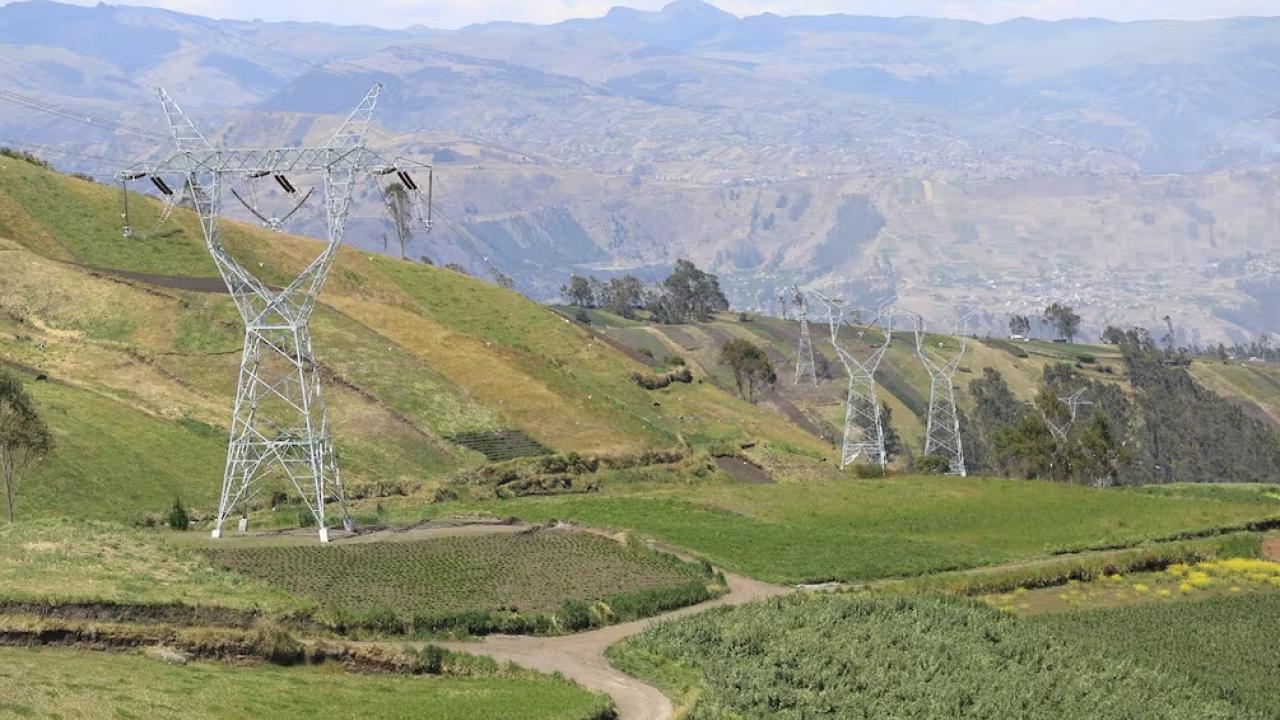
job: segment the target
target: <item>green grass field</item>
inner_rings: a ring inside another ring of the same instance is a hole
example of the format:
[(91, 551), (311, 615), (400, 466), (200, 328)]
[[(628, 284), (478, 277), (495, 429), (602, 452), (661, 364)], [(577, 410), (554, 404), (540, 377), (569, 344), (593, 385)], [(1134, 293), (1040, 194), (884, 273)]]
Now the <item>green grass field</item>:
[[(940, 720), (1263, 720), (1267, 714), (1145, 661), (1143, 654), (1115, 641), (1116, 635), (1095, 633), (1104, 649), (1059, 636), (1031, 621), (1016, 619), (967, 600), (932, 598), (884, 599), (820, 595), (796, 596), (706, 613), (660, 625), (611, 648), (609, 657), (622, 668), (653, 681), (691, 709), (685, 717), (694, 720), (729, 718), (782, 720), (819, 717)], [(1274, 623), (1268, 618), (1251, 623), (1255, 633)], [(1146, 623), (1155, 632), (1170, 632), (1168, 623)], [(1261, 663), (1263, 671), (1275, 669), (1274, 655)], [(1262, 651), (1262, 641), (1252, 640), (1252, 647)]]
[(190, 605), (212, 605), (244, 610), (259, 608), (272, 614), (312, 609), (315, 604), (264, 583), (218, 569), (201, 554), (166, 540), (164, 535), (90, 521), (46, 520), (0, 526), (0, 600), (35, 601), (56, 603), (95, 602), (134, 604), (184, 603)]
[(609, 701), (563, 680), (549, 677), (426, 677), (349, 674), (335, 667), (283, 668), (269, 665), (238, 667), (198, 662), (178, 668), (134, 653), (114, 654), (60, 649), (0, 648), (0, 718), (73, 718), (80, 720), (174, 717), (221, 719), (260, 718), (370, 717), (411, 720), (594, 720), (603, 718)]
[(551, 613), (568, 600), (593, 602), (624, 593), (707, 582), (699, 566), (641, 547), (625, 546), (611, 540), (583, 532), (541, 531), (457, 537), (354, 543), (324, 547), (315, 545), (254, 545), (235, 547), (220, 546), (208, 551), (214, 562), (322, 606), (335, 615), (360, 617), (376, 610), (389, 610), (407, 622), (417, 616), (443, 616), (470, 611), (500, 611), (524, 614)]
[(1165, 603), (1146, 603), (1122, 608), (1042, 616), (1033, 620), (1059, 637), (1094, 648), (1098, 653), (1117, 653), (1203, 689), (1203, 693), (1242, 708), (1238, 717), (1277, 718), (1276, 678), (1280, 676), (1280, 655), (1276, 649), (1276, 638), (1280, 637), (1280, 593), (1251, 593), (1238, 596)]
[[(695, 553), (720, 566), (758, 578), (782, 582), (857, 581), (987, 565), (1067, 551), (1127, 545), (1278, 516), (1277, 508), (1267, 504), (1156, 496), (1119, 490), (1100, 490), (1044, 482), (980, 479), (904, 477), (870, 481), (829, 481), (761, 486), (715, 484), (697, 487), (649, 487), (583, 496), (526, 499), (454, 506), (538, 522), (566, 518), (586, 525), (633, 530)], [(407, 504), (391, 511), (400, 519), (452, 512), (448, 503), (424, 508)]]

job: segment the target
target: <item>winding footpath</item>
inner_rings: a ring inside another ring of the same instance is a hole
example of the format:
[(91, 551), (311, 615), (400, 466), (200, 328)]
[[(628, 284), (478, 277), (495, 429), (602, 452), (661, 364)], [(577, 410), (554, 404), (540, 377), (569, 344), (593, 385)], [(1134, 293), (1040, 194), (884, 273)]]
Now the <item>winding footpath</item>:
[(502, 662), (512, 661), (524, 667), (548, 673), (557, 672), (589, 689), (606, 693), (614, 700), (620, 720), (670, 720), (674, 714), (672, 703), (661, 691), (612, 667), (604, 655), (606, 649), (617, 642), (644, 631), (655, 623), (699, 613), (715, 607), (741, 604), (788, 593), (790, 588), (758, 581), (741, 576), (724, 573), (729, 590), (721, 597), (654, 617), (573, 635), (552, 637), (494, 635), (475, 642), (457, 642), (435, 643), (452, 650), (486, 656)]

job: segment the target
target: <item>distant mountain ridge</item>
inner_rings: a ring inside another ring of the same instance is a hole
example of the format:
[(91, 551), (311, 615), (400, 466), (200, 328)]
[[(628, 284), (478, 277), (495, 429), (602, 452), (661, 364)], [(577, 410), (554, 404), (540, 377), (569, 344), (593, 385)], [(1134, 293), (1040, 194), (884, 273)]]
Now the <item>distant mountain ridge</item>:
[[(1280, 211), (1275, 202), (1280, 151), (1280, 17), (1196, 22), (1019, 19), (997, 24), (923, 18), (735, 16), (698, 0), (680, 0), (654, 12), (617, 7), (603, 16), (545, 25), (488, 23), (451, 31), (215, 20), (163, 10), (122, 6), (79, 7), (37, 0), (0, 6), (0, 89), (117, 122), (114, 126), (54, 119), (10, 102), (0, 103), (0, 139), (44, 152), (60, 166), (109, 175), (108, 159), (136, 157), (158, 142), (127, 128), (164, 134), (150, 88), (162, 84), (219, 136), (238, 143), (295, 142), (320, 135), (375, 80), (386, 85), (375, 141), (425, 154), (441, 153), (439, 208), (452, 227), (420, 242), (416, 253), (471, 265), (498, 264), (541, 298), (552, 296), (569, 273), (657, 272), (681, 256), (721, 273), (735, 303), (764, 308), (785, 282), (811, 282), (867, 297), (896, 289), (911, 308), (939, 317), (953, 316), (958, 306), (983, 308), (997, 329), (1004, 313), (1035, 311), (1042, 297), (1077, 303), (1094, 331), (1104, 322), (1152, 323), (1167, 314), (1180, 318), (1188, 337), (1243, 339), (1280, 329), (1268, 267), (1280, 267)], [(383, 231), (375, 219), (356, 218), (351, 237), (372, 248)], [(863, 204), (884, 221), (867, 237), (846, 209)], [(598, 251), (581, 253), (584, 236)]]

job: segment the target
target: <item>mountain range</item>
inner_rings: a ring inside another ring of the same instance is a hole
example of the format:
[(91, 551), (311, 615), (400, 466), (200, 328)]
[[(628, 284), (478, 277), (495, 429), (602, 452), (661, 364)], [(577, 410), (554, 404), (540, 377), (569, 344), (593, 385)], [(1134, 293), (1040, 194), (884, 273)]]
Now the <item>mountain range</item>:
[[(1075, 305), (1092, 335), (1108, 323), (1156, 325), (1168, 314), (1185, 342), (1243, 340), (1280, 330), (1280, 203), (1280, 18), (1118, 23), (1094, 19), (1048, 22), (1020, 19), (997, 24), (926, 18), (734, 16), (697, 0), (679, 0), (656, 12), (615, 8), (602, 17), (544, 25), (488, 23), (450, 31), (218, 20), (150, 8), (104, 5), (81, 7), (37, 0), (0, 6), (0, 143), (35, 151), (61, 167), (109, 180), (118, 168), (164, 144), (166, 130), (151, 88), (163, 85), (211, 135), (230, 143), (271, 145), (320, 140), (375, 81), (385, 85), (372, 142), (435, 160), (437, 230), (412, 242), (408, 254), (511, 275), (530, 296), (548, 300), (571, 273), (657, 278), (680, 256), (716, 272), (737, 306), (770, 310), (779, 289), (794, 282), (822, 287), (865, 303), (892, 296), (941, 327), (967, 310), (980, 310), (977, 330), (998, 331), (1010, 313), (1033, 314), (1054, 300)], [(353, 244), (381, 250), (386, 229), (377, 189), (369, 188), (350, 226)], [(299, 214), (300, 230), (318, 232), (319, 208)]]

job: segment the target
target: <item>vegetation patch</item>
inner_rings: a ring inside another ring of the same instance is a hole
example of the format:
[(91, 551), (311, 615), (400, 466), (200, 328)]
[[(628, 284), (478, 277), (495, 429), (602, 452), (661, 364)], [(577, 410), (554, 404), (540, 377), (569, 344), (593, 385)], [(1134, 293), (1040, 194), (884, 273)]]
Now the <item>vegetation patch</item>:
[(430, 682), (406, 675), (360, 675), (336, 672), (331, 667), (231, 666), (201, 661), (179, 666), (157, 661), (138, 653), (100, 653), (57, 648), (0, 648), (0, 683), (6, 690), (0, 705), (0, 715), (64, 717), (103, 720), (131, 717), (265, 717), (302, 720), (321, 716), (411, 718), (422, 720), (489, 720), (506, 717), (527, 720), (605, 720), (614, 717), (612, 703), (565, 680), (502, 667), (467, 675), (433, 678)]
[(465, 433), (448, 437), (450, 441), (469, 449), (480, 453), (491, 462), (498, 462), (523, 457), (550, 454), (550, 450), (518, 429)]
[(583, 455), (572, 453), (530, 459), (520, 459), (463, 471), (449, 478), (449, 483), (479, 486), (491, 486), (496, 497), (507, 498), (534, 495), (549, 495), (578, 492), (590, 492), (599, 489), (599, 481), (592, 476), (600, 472), (675, 465), (690, 459), (684, 452), (673, 450), (655, 450), (625, 455)]
[[(691, 720), (731, 717), (784, 719), (813, 717), (996, 720), (1147, 720), (1260, 719), (1266, 716), (1131, 657), (1107, 635), (1105, 652), (1060, 637), (1036, 625), (966, 600), (937, 598), (884, 599), (818, 596), (786, 598), (705, 613), (658, 626), (613, 648), (609, 655), (620, 667), (653, 680), (692, 706), (686, 716)], [(1167, 633), (1169, 624), (1150, 625)]]
[(647, 390), (661, 390), (676, 382), (688, 384), (694, 380), (691, 370), (685, 365), (676, 370), (658, 375), (640, 372), (632, 372), (631, 379), (639, 386)]
[(316, 605), (263, 583), (219, 569), (198, 552), (173, 545), (152, 533), (91, 521), (47, 520), (0, 527), (0, 602), (16, 607), (80, 606), (104, 610), (85, 610), (82, 616), (126, 619), (120, 606), (149, 606), (162, 618), (181, 611), (172, 609), (217, 606), (228, 610), (281, 615), (306, 613)]
[(984, 601), (999, 609), (1019, 614), (1037, 614), (1122, 606), (1155, 602), (1169, 602), (1187, 599), (1255, 593), (1280, 593), (1280, 563), (1254, 558), (1229, 558), (1195, 563), (1173, 563), (1163, 571), (1126, 574), (1118, 570), (1086, 581), (1070, 580), (1065, 587), (1028, 590), (1024, 587), (1014, 591), (985, 596)]
[(1276, 717), (1276, 678), (1280, 676), (1280, 654), (1276, 650), (1276, 638), (1280, 636), (1280, 593), (1272, 592), (1165, 603), (1147, 603), (1120, 608), (1041, 616), (1029, 621), (1041, 625), (1058, 638), (1095, 649), (1099, 653), (1114, 653), (1159, 670), (1203, 694), (1238, 707), (1236, 718)]
[(479, 535), (389, 542), (353, 543), (335, 546), (263, 546), (220, 548), (208, 551), (216, 563), (315, 602), (322, 607), (320, 616), (340, 631), (369, 631), (386, 634), (455, 632), (481, 635), (493, 631), (542, 633), (580, 629), (565, 625), (563, 614), (567, 603), (580, 603), (596, 614), (590, 625), (638, 617), (711, 597), (707, 568), (634, 544), (625, 545), (586, 532), (542, 530), (512, 534)]
[(1052, 483), (972, 478), (896, 477), (878, 480), (766, 485), (717, 485), (667, 489), (631, 496), (602, 493), (545, 498), (528, 498), (472, 506), (500, 517), (514, 516), (535, 522), (566, 518), (587, 526), (627, 529), (691, 551), (721, 567), (762, 579), (786, 583), (868, 580), (970, 568), (1059, 553), (1132, 546), (1186, 534), (1210, 533), (1276, 519), (1276, 512), (1269, 505), (1158, 497), (1119, 490), (1099, 490)]
[(1125, 574), (1162, 570), (1175, 564), (1196, 563), (1217, 558), (1258, 557), (1261, 537), (1255, 533), (1230, 533), (1209, 538), (1152, 545), (1128, 549), (1086, 553), (1080, 556), (1055, 558), (1005, 569), (979, 570), (937, 574), (904, 581), (891, 587), (895, 591), (914, 593), (935, 592), (964, 595), (1002, 594), (1013, 593), (1020, 595), (1030, 590), (1047, 589)]

